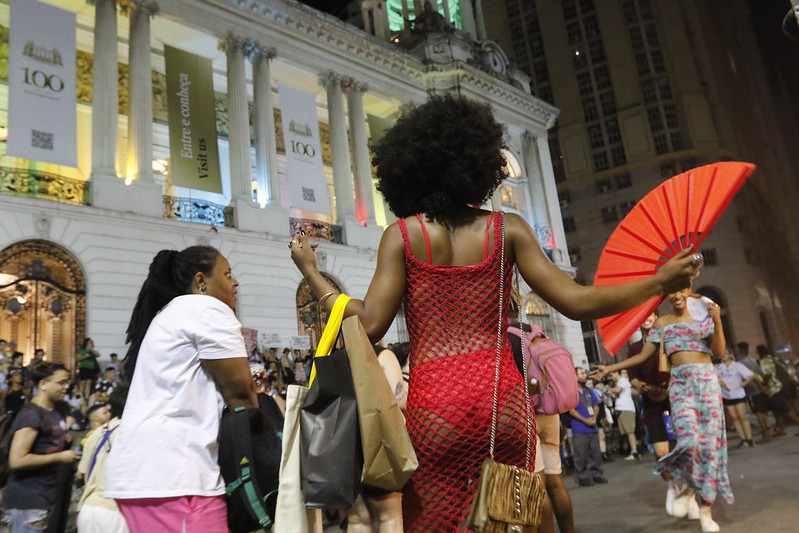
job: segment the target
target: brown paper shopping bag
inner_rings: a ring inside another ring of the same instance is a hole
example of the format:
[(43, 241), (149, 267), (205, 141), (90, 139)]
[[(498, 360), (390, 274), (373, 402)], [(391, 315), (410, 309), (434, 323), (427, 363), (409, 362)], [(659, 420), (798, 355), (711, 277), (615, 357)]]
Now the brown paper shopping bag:
[(406, 429), (403, 416), (375, 354), (372, 345), (357, 316), (353, 316), (344, 320), (341, 329), (350, 365), (356, 395), (364, 460), (363, 483), (387, 490), (397, 491), (401, 489), (418, 467), (418, 462)]

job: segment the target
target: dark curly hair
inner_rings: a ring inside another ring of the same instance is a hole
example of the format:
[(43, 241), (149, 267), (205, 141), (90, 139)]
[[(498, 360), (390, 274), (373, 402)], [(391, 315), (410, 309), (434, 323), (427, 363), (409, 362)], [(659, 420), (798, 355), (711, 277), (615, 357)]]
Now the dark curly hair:
[(445, 223), (468, 205), (482, 205), (506, 177), (504, 167), (506, 162), (501, 152), (505, 145), (503, 140), (504, 128), (495, 119), (489, 106), (460, 96), (446, 95), (433, 95), (424, 104), (407, 107), (397, 122), (374, 147), (373, 163), (377, 169), (377, 188), (383, 195), (393, 213), (401, 218), (424, 212), (434, 220)]

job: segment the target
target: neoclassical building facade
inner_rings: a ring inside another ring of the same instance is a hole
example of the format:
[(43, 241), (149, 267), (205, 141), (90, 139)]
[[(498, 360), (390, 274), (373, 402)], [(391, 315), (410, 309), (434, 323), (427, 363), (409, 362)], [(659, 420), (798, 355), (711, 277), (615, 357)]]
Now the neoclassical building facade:
[[(476, 36), (453, 25), (414, 32), (412, 46), (400, 47), (387, 29), (385, 40), (293, 0), (46, 0), (50, 4), (77, 14), (77, 168), (11, 157), (0, 143), (0, 338), (13, 341), (29, 357), (35, 347), (45, 347), (49, 357), (73, 365), (74, 350), (88, 335), (102, 354), (124, 353), (125, 328), (149, 263), (158, 250), (208, 243), (227, 256), (241, 285), (237, 314), (245, 327), (256, 331), (264, 344), (289, 346), (293, 338), (318, 335), (313, 299), (290, 260), (285, 243), (296, 229), (304, 229), (317, 239), (320, 268), (341, 289), (356, 298), (364, 294), (374, 268), (377, 244), (384, 227), (395, 220), (374, 188), (369, 146), (394, 121), (403, 103), (423, 101), (431, 92), (455, 92), (490, 104), (507, 131), (509, 177), (488, 206), (521, 214), (534, 228), (554, 264), (571, 273), (546, 134), (558, 115), (557, 109), (531, 96), (525, 76), (512, 70), (499, 47)], [(215, 118), (222, 184), (221, 194), (173, 185), (171, 174), (164, 47), (176, 48), (212, 60)], [(330, 214), (309, 212), (291, 205), (282, 122), (281, 85), (313, 94), (318, 120)], [(586, 361), (580, 325), (560, 316), (532, 294), (528, 295), (527, 312), (572, 350), (578, 363)], [(8, 125), (8, 61), (0, 72), (0, 126)], [(0, 5), (0, 39), (7, 44), (11, 24), (8, 5)], [(384, 341), (403, 340), (405, 326), (400, 315)]]

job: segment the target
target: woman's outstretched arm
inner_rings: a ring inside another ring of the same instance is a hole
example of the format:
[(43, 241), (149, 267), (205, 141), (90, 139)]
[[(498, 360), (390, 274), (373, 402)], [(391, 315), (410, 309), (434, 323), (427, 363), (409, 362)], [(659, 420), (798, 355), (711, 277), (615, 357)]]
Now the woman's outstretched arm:
[(609, 365), (598, 365), (595, 370), (591, 372), (590, 376), (595, 379), (600, 379), (609, 373), (640, 365), (652, 356), (657, 350), (658, 346), (650, 342), (646, 342), (643, 347), (640, 353), (623, 361)]
[[(362, 300), (353, 299), (347, 305), (345, 316), (357, 315), (370, 339), (374, 342), (379, 341), (389, 328), (399, 308), (405, 293), (405, 271), (404, 244), (399, 227), (393, 223), (383, 234), (378, 251), (376, 269), (366, 294)], [(317, 267), (314, 249), (306, 235), (296, 234), (291, 249), (291, 257), (304, 277), (316, 297), (320, 298), (329, 293), (338, 294), (338, 290), (322, 276)], [(332, 296), (324, 299), (323, 304), (327, 310), (331, 309), (336, 297)]]
[(646, 279), (614, 286), (583, 286), (575, 282), (545, 256), (532, 229), (522, 218), (514, 214), (506, 214), (506, 240), (522, 276), (534, 291), (557, 310), (569, 318), (576, 320), (596, 319), (626, 311), (652, 298), (668, 294), (689, 286), (698, 269), (691, 264), (691, 249), (683, 250), (665, 264), (653, 275)]

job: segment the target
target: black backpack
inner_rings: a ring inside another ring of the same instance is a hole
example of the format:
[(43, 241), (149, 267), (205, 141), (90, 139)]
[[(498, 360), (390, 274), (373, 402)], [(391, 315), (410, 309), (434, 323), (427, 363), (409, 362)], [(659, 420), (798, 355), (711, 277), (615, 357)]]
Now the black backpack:
[(269, 529), (274, 521), (282, 446), (283, 416), (272, 397), (258, 393), (259, 408), (246, 408), (226, 409), (221, 419), (219, 446), (219, 463), (222, 476), (225, 481), (228, 511), (228, 525), (231, 533), (247, 533), (261, 528)]

